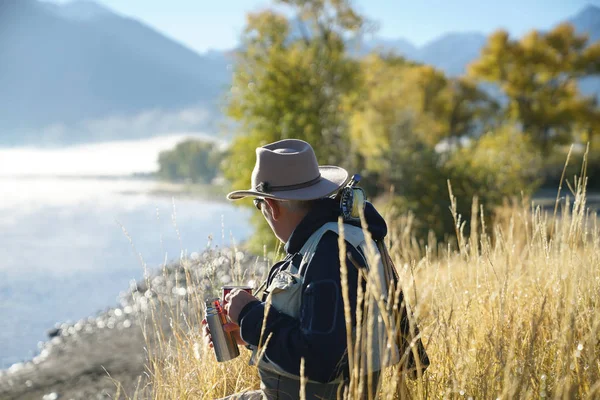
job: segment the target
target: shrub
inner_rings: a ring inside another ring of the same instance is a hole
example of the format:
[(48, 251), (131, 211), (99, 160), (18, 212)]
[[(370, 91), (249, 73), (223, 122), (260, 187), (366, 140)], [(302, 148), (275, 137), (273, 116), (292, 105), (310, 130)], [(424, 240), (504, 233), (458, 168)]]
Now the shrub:
[[(545, 161), (542, 178), (544, 188), (558, 188), (569, 150), (565, 147), (556, 149)], [(600, 152), (590, 150), (587, 161), (588, 190), (600, 190)], [(575, 176), (581, 176), (581, 166), (583, 161), (584, 153), (582, 149), (574, 148), (570, 155), (569, 162), (566, 169), (564, 178), (572, 183)]]
[(224, 156), (224, 152), (219, 149), (218, 145), (213, 142), (209, 142), (192, 139), (180, 143), (173, 149), (168, 151), (164, 151), (159, 154), (159, 170), (157, 174), (159, 178), (172, 181), (190, 181), (194, 183), (209, 183), (216, 177), (219, 170), (219, 165)]
[[(533, 147), (526, 136), (505, 127), (474, 140), (467, 146), (442, 152), (437, 152), (414, 139), (395, 140), (393, 162), (385, 173), (391, 185), (390, 196), (380, 202), (389, 205), (392, 212), (389, 217), (396, 218), (410, 211), (414, 217), (412, 228), (419, 239), (425, 239), (431, 230), (438, 239), (447, 239), (446, 235), (455, 233), (455, 223), (448, 211), (451, 206), (447, 181), (451, 181), (452, 191), (457, 199), (456, 208), (463, 220), (470, 220), (473, 198), (477, 196), (489, 223), (495, 208), (501, 204), (505, 198), (522, 195), (526, 197), (530, 196), (540, 184), (541, 155)], [(470, 231), (467, 225), (466, 232)]]
[(448, 176), (452, 184), (452, 190), (457, 199), (457, 211), (467, 220), (471, 218), (472, 199), (476, 196), (484, 210), (484, 215), (491, 217), (495, 208), (501, 205), (504, 199), (516, 196), (527, 198), (538, 188), (541, 182), (540, 172), (542, 164), (542, 159), (540, 153), (531, 143), (528, 137), (508, 127), (502, 127), (497, 132), (484, 135), (469, 146), (461, 149), (450, 155), (446, 165)]

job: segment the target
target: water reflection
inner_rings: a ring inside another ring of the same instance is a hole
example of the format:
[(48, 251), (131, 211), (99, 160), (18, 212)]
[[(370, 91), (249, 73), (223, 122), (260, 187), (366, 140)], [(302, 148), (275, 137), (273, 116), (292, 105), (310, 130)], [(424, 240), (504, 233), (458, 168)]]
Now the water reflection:
[(2, 324), (0, 331), (0, 369), (34, 355), (37, 342), (46, 338), (44, 333), (58, 321), (77, 320), (115, 303), (115, 299), (119, 292), (127, 288), (131, 279), (139, 279), (143, 274), (142, 260), (150, 267), (156, 267), (168, 259), (176, 259), (182, 254), (200, 250), (206, 246), (211, 236), (217, 246), (229, 246), (232, 238), (243, 241), (248, 235), (247, 213), (223, 201), (176, 199), (151, 195), (157, 183), (144, 180), (37, 177), (33, 178), (1, 177), (0, 182), (0, 317)]

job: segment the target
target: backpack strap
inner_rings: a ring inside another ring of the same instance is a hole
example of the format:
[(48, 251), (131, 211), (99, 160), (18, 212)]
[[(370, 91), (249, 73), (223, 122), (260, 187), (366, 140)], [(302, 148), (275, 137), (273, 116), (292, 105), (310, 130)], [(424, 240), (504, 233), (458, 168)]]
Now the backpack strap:
[(317, 247), (322, 238), (324, 234), (330, 230), (337, 230), (337, 222), (328, 222), (315, 231), (307, 240), (303, 246), (298, 253), (298, 254), (302, 256), (302, 260), (298, 269), (298, 273), (303, 277), (305, 273), (306, 266), (311, 262)]

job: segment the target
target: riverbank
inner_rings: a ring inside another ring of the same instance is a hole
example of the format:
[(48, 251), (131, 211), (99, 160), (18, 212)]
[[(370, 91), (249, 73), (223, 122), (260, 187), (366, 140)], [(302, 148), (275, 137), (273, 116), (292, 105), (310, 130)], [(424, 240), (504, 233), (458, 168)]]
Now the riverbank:
[[(157, 181), (157, 186), (148, 194), (159, 196), (174, 197), (192, 199), (206, 199), (216, 201), (225, 201), (226, 195), (232, 189), (224, 184), (199, 184), (163, 181)], [(531, 197), (531, 202), (535, 207), (539, 206), (545, 210), (554, 210), (558, 188), (551, 188), (545, 187), (537, 190)], [(596, 190), (586, 193), (586, 202), (589, 208), (594, 211), (600, 211), (600, 192)], [(559, 196), (560, 202), (564, 201), (567, 196), (573, 201), (574, 195), (565, 183)]]
[[(556, 189), (542, 188), (535, 193), (532, 197), (532, 201), (535, 206), (539, 206), (546, 210), (550, 211), (554, 209), (558, 190)], [(594, 191), (586, 193), (586, 207), (593, 211), (600, 211), (600, 192)], [(575, 197), (569, 188), (565, 184), (561, 191), (559, 198), (559, 206), (558, 211), (562, 211), (560, 205), (564, 204), (565, 199), (569, 197), (571, 203), (573, 202)]]
[(157, 181), (156, 187), (148, 193), (151, 195), (174, 197), (192, 199), (199, 199), (226, 202), (226, 195), (229, 191), (229, 187), (223, 184), (205, 184), (183, 183), (161, 181)]
[(171, 319), (181, 317), (189, 321), (191, 330), (197, 329), (198, 317), (198, 300), (210, 295), (217, 295), (222, 284), (255, 280), (266, 270), (266, 263), (241, 252), (228, 249), (210, 249), (200, 253), (192, 253), (190, 257), (153, 272), (144, 280), (131, 284), (129, 289), (121, 292), (116, 306), (73, 324), (59, 324), (48, 331), (48, 340), (40, 346), (39, 354), (28, 362), (15, 364), (0, 373), (0, 398), (8, 400), (51, 399), (100, 399), (133, 397), (136, 391), (141, 398), (148, 398), (151, 394), (149, 365), (149, 354), (155, 354), (154, 344), (159, 338), (155, 335), (160, 332), (162, 342), (166, 343), (172, 334), (170, 326)]

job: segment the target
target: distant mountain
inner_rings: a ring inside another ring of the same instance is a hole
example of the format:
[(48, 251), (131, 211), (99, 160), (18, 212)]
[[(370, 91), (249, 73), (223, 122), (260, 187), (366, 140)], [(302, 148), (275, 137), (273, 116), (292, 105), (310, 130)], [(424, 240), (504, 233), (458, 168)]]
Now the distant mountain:
[(94, 2), (86, 0), (81, 0), (81, 1), (60, 5), (49, 3), (45, 3), (41, 4), (56, 14), (65, 18), (77, 21), (88, 21), (104, 17), (109, 17), (114, 13), (102, 6)]
[[(574, 25), (579, 32), (588, 34), (591, 41), (596, 41), (600, 40), (600, 7), (589, 5), (586, 7), (573, 17), (566, 20)], [(595, 95), (600, 99), (600, 77), (598, 78), (589, 78), (582, 80), (580, 86), (583, 93), (589, 95)]]
[(432, 65), (442, 70), (447, 74), (455, 76), (465, 73), (467, 64), (478, 57), (487, 40), (486, 36), (480, 33), (450, 33), (439, 37), (419, 47), (404, 39), (389, 39), (375, 38), (365, 41), (359, 54), (365, 54), (372, 51), (383, 52), (393, 52), (410, 60)]
[(592, 5), (588, 5), (577, 14), (566, 20), (575, 26), (579, 32), (587, 33), (592, 41), (600, 40), (600, 7)]
[(415, 59), (417, 61), (436, 66), (450, 75), (460, 75), (466, 72), (466, 65), (479, 57), (481, 50), (484, 46), (487, 40), (485, 35), (478, 33), (449, 33), (431, 42), (420, 48)]
[[(375, 50), (386, 51), (393, 51), (411, 60), (426, 63), (434, 66), (453, 76), (459, 75), (465, 72), (467, 65), (478, 58), (487, 40), (487, 36), (473, 31), (472, 33), (448, 33), (420, 47), (416, 46), (404, 39), (385, 39), (375, 38), (366, 42), (364, 46), (365, 51)], [(581, 33), (587, 33), (592, 41), (600, 40), (600, 6), (588, 5), (577, 14), (565, 20), (575, 26), (576, 30)], [(594, 93), (600, 93), (600, 88)]]
[(406, 58), (415, 59), (419, 51), (417, 47), (409, 41), (405, 39), (388, 39), (375, 37), (362, 44), (360, 55), (374, 51), (378, 51), (382, 52), (387, 51), (392, 51), (397, 54), (404, 56)]
[(89, 1), (59, 5), (31, 0), (0, 0), (0, 112), (0, 144), (13, 144), (50, 137), (47, 141), (61, 143), (152, 135), (155, 128), (180, 131), (206, 129), (207, 123), (215, 119), (206, 117), (218, 113), (218, 98), (230, 80), (230, 74), (227, 70), (227, 55), (204, 57), (135, 20), (118, 15), (109, 10)]

